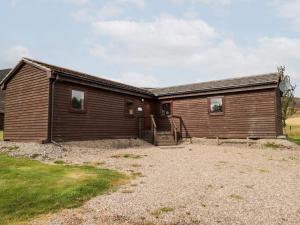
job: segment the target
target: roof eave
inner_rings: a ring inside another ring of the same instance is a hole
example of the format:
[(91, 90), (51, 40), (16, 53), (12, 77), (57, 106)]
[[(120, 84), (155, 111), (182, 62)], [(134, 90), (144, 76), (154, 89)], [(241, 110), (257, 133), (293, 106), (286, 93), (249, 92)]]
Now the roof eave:
[(4, 78), (0, 83), (1, 89), (4, 90), (5, 90), (6, 86), (6, 84), (14, 75), (22, 65), (27, 64), (28, 64), (34, 67), (42, 70), (46, 72), (47, 72), (48, 76), (50, 75), (51, 77), (51, 70), (48, 68), (44, 67), (29, 60), (24, 58), (22, 58), (19, 62)]
[(182, 92), (178, 93), (173, 93), (160, 95), (156, 95), (157, 98), (159, 99), (178, 98), (190, 97), (199, 96), (204, 96), (211, 95), (222, 94), (238, 92), (250, 91), (255, 90), (259, 90), (276, 88), (278, 87), (278, 83), (271, 82), (273, 83), (269, 83), (253, 86), (247, 86), (231, 88), (217, 89), (213, 89), (197, 91)]
[(114, 87), (99, 83), (100, 82), (91, 81), (77, 77), (72, 76), (61, 72), (58, 73), (58, 78), (59, 80), (68, 82), (73, 83), (79, 83), (82, 85), (86, 85), (92, 87), (99, 88), (105, 90), (131, 95), (140, 97), (144, 98), (155, 99), (156, 97), (154, 94), (150, 93), (139, 92), (131, 90), (123, 89), (119, 87)]

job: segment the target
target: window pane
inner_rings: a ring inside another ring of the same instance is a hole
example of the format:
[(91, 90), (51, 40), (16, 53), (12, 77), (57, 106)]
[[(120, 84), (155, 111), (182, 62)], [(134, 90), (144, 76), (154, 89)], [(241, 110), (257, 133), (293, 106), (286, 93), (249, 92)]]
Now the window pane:
[(223, 105), (222, 107), (223, 102), (221, 97), (217, 97), (219, 98), (211, 98), (210, 101), (210, 112), (212, 113), (219, 112), (223, 112)]
[(162, 106), (162, 110), (161, 115), (166, 116), (171, 115), (171, 103), (163, 103)]
[(126, 100), (126, 104), (125, 105), (126, 109), (126, 113), (131, 116), (135, 115), (134, 114), (134, 101), (132, 100)]
[(84, 109), (84, 93), (83, 91), (73, 90), (72, 91), (72, 108), (77, 109), (85, 110)]

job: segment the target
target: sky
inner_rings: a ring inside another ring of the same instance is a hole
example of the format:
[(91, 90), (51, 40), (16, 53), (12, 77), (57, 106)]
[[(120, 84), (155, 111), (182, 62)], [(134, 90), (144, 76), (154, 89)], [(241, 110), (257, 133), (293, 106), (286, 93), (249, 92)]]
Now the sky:
[(297, 85), (296, 95), (300, 97), (300, 0), (144, 0), (10, 0), (0, 0), (0, 68), (14, 67), (22, 57), (27, 57), (91, 74), (142, 87), (160, 87), (267, 73), (276, 72), (278, 66), (285, 65), (287, 74), (291, 76), (292, 83)]

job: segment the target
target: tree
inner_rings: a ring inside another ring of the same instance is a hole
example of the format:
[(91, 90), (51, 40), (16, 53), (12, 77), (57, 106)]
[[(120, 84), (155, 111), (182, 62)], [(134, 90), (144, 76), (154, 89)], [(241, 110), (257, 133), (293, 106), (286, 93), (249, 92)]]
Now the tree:
[(296, 85), (292, 85), (290, 82), (290, 78), (289, 76), (284, 74), (285, 70), (285, 68), (284, 66), (280, 66), (279, 68), (278, 66), (278, 72), (281, 76), (281, 79), (282, 81), (280, 85), (280, 88), (282, 92), (281, 102), (282, 116), (282, 120), (283, 126), (285, 129), (286, 125), (286, 119), (296, 113), (295, 104), (296, 104), (294, 94), (296, 87)]

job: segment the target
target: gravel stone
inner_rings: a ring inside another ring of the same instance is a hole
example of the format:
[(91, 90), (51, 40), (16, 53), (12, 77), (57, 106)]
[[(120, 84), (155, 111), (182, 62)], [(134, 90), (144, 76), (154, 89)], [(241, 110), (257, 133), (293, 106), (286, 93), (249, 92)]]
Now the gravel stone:
[[(219, 224), (226, 225), (230, 224), (269, 225), (278, 224), (293, 225), (300, 224), (300, 150), (298, 146), (285, 140), (263, 140), (255, 141), (249, 146), (242, 140), (220, 140), (219, 146), (216, 140), (200, 139), (191, 139), (181, 144), (180, 148), (166, 147), (155, 147), (142, 142), (138, 147), (112, 149), (105, 143), (102, 147), (101, 142), (71, 143), (64, 146), (66, 150), (62, 152), (57, 146), (45, 145), (10, 143), (1, 143), (1, 151), (9, 152), (9, 154), (30, 155), (37, 153), (47, 155), (47, 161), (53, 160), (60, 156), (66, 163), (75, 164), (89, 163), (101, 167), (117, 169), (129, 174), (136, 173), (140, 174), (127, 184), (119, 187), (117, 191), (96, 197), (88, 201), (81, 207), (74, 209), (65, 209), (53, 214), (41, 216), (30, 223), (32, 224), (71, 225), (69, 224), (110, 225), (122, 224), (127, 225), (156, 225)], [(271, 142), (279, 145), (279, 148), (268, 148), (264, 145)], [(122, 157), (125, 154), (141, 155), (137, 158)], [(20, 146), (17, 150), (6, 150), (13, 145)], [(121, 157), (111, 157), (119, 154)]]

